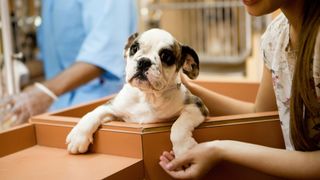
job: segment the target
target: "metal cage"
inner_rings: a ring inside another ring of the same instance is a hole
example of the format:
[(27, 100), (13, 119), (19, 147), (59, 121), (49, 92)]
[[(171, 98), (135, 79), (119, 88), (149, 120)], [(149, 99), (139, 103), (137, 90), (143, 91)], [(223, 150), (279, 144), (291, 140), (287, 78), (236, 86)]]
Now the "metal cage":
[(178, 41), (182, 42), (191, 46), (197, 51), (202, 63), (221, 64), (243, 64), (251, 52), (251, 17), (245, 10), (240, 0), (201, 0), (197, 1), (183, 0), (158, 0), (150, 1), (146, 0), (142, 5), (141, 12), (142, 19), (146, 22), (147, 28), (158, 27), (164, 29), (172, 33)]

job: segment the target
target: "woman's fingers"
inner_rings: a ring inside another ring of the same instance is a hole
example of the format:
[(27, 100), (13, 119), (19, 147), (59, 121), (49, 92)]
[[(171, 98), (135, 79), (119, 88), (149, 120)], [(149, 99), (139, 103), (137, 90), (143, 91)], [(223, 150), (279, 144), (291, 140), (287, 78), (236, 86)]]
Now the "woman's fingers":
[[(178, 170), (182, 169), (182, 170), (186, 168), (184, 167), (189, 167), (189, 166), (192, 162), (192, 160), (193, 158), (187, 154), (185, 154), (177, 158), (175, 158), (171, 160), (170, 161), (170, 162), (166, 164), (166, 169), (169, 170)], [(173, 158), (170, 153), (165, 153), (166, 156), (165, 156), (168, 160), (172, 158)]]
[(166, 151), (164, 151), (162, 155), (163, 156), (164, 156), (170, 161), (172, 161), (175, 157), (172, 151), (170, 153)]
[(192, 169), (191, 165), (190, 167), (186, 169), (178, 168), (178, 170), (168, 170), (167, 167), (167, 163), (166, 163), (162, 161), (159, 162), (159, 163), (162, 168), (163, 168), (166, 173), (173, 177), (177, 179), (181, 179), (190, 178), (192, 176), (191, 171), (192, 173)]

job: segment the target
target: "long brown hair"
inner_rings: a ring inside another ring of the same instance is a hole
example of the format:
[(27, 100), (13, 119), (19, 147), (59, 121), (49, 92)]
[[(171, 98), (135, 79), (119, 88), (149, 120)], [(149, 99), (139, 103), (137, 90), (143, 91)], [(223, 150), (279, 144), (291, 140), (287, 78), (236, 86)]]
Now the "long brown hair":
[(319, 140), (309, 136), (310, 128), (307, 122), (311, 120), (320, 127), (320, 105), (317, 99), (313, 74), (313, 61), (316, 38), (319, 30), (320, 20), (320, 10), (319, 8), (320, 0), (304, 0), (303, 14), (301, 28), (299, 35), (299, 46), (297, 60), (294, 73), (292, 87), (292, 94), (290, 102), (290, 123), (291, 137), (296, 150), (307, 151), (311, 151), (319, 149)]

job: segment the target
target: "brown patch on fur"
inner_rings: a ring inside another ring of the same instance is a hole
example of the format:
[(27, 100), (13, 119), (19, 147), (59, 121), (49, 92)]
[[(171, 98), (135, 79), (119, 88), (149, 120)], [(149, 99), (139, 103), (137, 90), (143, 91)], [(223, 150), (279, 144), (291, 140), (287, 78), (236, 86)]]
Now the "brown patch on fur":
[(175, 41), (173, 45), (172, 46), (172, 50), (175, 56), (176, 60), (175, 65), (176, 63), (176, 72), (178, 72), (182, 66), (183, 64), (183, 62), (181, 58), (181, 46), (179, 42)]
[(183, 71), (189, 78), (194, 79), (199, 75), (199, 60), (198, 56), (194, 50), (188, 46), (184, 45), (182, 45), (181, 48), (181, 60), (183, 63), (182, 67)]
[(203, 115), (204, 117), (205, 115), (205, 117), (209, 115), (209, 111), (203, 102), (199, 97), (193, 95), (189, 92), (186, 93), (186, 98), (184, 102), (184, 104), (195, 104), (199, 109)]
[(125, 60), (127, 56), (126, 53), (127, 51), (130, 47), (134, 41), (138, 36), (139, 35), (136, 31), (136, 33), (132, 34), (128, 39), (124, 49), (124, 56)]
[(183, 65), (183, 69), (184, 73), (188, 74), (188, 76), (192, 79), (194, 79), (198, 76), (199, 72), (199, 68), (197, 68), (197, 64), (194, 61), (191, 55), (187, 54), (189, 55), (186, 55), (186, 57), (185, 61)]

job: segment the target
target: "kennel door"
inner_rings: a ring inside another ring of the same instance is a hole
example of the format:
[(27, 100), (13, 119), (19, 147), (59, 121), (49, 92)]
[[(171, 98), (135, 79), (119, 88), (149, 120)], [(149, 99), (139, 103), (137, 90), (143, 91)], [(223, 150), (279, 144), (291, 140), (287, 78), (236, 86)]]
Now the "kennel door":
[(240, 0), (203, 0), (199, 1), (181, 0), (149, 0), (148, 3), (142, 4), (141, 15), (146, 24), (146, 29), (157, 27), (164, 29), (172, 33), (176, 37), (178, 41), (185, 43), (192, 46), (197, 51), (202, 63), (223, 64), (242, 64), (251, 53), (251, 37), (251, 17), (246, 11)]

